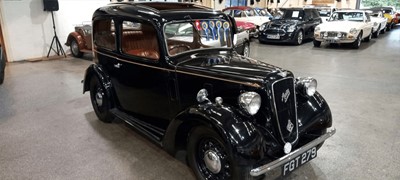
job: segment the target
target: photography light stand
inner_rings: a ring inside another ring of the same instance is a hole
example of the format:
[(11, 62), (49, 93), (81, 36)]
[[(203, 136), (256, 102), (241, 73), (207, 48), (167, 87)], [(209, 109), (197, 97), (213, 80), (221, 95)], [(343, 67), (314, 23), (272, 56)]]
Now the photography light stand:
[[(48, 52), (47, 57), (48, 58), (51, 51), (52, 49), (58, 56), (63, 55), (66, 57), (66, 55), (60, 42), (58, 37), (56, 33), (56, 28), (54, 18), (53, 11), (51, 11), (53, 27), (54, 32), (54, 36), (51, 43), (50, 48)], [(53, 48), (53, 43), (55, 43), (56, 47), (56, 49)]]

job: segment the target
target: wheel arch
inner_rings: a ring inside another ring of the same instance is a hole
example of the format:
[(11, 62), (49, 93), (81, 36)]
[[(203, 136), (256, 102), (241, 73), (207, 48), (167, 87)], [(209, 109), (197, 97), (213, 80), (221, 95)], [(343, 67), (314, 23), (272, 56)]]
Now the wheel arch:
[(198, 126), (206, 126), (212, 128), (224, 141), (228, 148), (236, 157), (238, 164), (246, 164), (250, 162), (255, 162), (264, 156), (263, 151), (263, 147), (264, 137), (253, 124), (250, 119), (246, 119), (245, 117), (240, 117), (231, 107), (224, 107), (222, 108), (212, 104), (207, 105), (200, 105), (191, 107), (182, 112), (172, 121), (167, 129), (166, 134), (163, 140), (163, 145), (166, 151), (173, 156), (180, 150), (185, 149), (192, 129)]
[(76, 40), (79, 47), (79, 49), (87, 49), (86, 47), (86, 43), (83, 37), (77, 32), (71, 32), (68, 36), (65, 45), (70, 46), (73, 40)]
[(112, 105), (114, 105), (114, 102), (112, 98), (112, 86), (111, 81), (107, 73), (102, 67), (101, 65), (96, 64), (92, 64), (86, 69), (85, 73), (83, 81), (82, 79), (83, 87), (83, 93), (87, 92), (85, 91), (90, 91), (90, 82), (93, 77), (96, 77), (104, 88), (106, 92), (106, 96), (111, 100)]

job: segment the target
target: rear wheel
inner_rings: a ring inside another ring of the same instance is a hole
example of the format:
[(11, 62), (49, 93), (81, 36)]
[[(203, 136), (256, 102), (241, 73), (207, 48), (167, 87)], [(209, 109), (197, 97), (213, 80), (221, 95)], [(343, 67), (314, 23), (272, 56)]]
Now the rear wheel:
[(70, 48), (71, 52), (74, 57), (78, 57), (79, 58), (83, 56), (83, 52), (81, 52), (78, 44), (76, 39), (72, 39), (70, 46)]
[(101, 84), (96, 76), (92, 76), (91, 80), (90, 81), (90, 96), (92, 105), (97, 116), (101, 121), (108, 123), (112, 122), (112, 115), (110, 112), (111, 106), (110, 99), (107, 97), (106, 92), (104, 88)]
[(387, 25), (387, 31), (390, 31), (392, 28), (392, 23), (391, 23)]
[(215, 131), (208, 127), (204, 126), (196, 127), (191, 131), (187, 148), (188, 162), (194, 173), (199, 180), (210, 180), (208, 179), (217, 180), (221, 180), (230, 179), (239, 180), (248, 179), (246, 173), (240, 173), (242, 168), (237, 168), (234, 164), (232, 159), (233, 155), (231, 153), (225, 145), (222, 139)]
[(313, 40), (313, 43), (314, 47), (320, 47), (321, 45), (321, 41)]
[(385, 34), (387, 29), (386, 25), (384, 28), (384, 29), (381, 30), (381, 34)]

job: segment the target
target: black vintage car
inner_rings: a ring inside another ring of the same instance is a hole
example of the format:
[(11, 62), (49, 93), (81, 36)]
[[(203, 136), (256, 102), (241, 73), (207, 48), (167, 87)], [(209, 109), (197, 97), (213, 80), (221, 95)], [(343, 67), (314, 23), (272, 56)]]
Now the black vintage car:
[(313, 38), (314, 28), (322, 22), (319, 14), (317, 10), (312, 8), (289, 8), (287, 9), (281, 9), (283, 13), (282, 17), (263, 24), (260, 28), (259, 41), (261, 43), (273, 42), (277, 42), (292, 43), (298, 45), (302, 44), (303, 40), (309, 38)]
[(335, 129), (331, 128), (332, 118), (328, 104), (316, 90), (316, 80), (312, 78), (295, 78), (291, 72), (269, 64), (239, 55), (234, 50), (232, 42), (234, 38), (233, 21), (224, 13), (200, 6), (186, 3), (150, 3), (114, 3), (96, 10), (93, 16), (93, 26), (94, 64), (89, 66), (84, 77), (83, 92), (90, 91), (90, 97), (95, 113), (101, 121), (110, 122), (116, 117), (125, 121), (174, 156), (179, 151), (186, 150), (188, 163), (198, 179), (251, 179), (256, 178), (275, 168), (281, 168), (284, 176), (317, 156), (317, 151), (326, 139), (335, 134)]

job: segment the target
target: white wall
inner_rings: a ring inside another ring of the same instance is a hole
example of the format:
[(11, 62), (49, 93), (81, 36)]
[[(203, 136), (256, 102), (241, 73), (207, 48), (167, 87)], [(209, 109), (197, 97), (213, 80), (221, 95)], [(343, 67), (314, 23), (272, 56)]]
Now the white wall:
[[(27, 59), (38, 58), (46, 56), (50, 46), (52, 38), (54, 36), (51, 16), (50, 12), (43, 11), (43, 0), (0, 0), (0, 4), (2, 12), (3, 24), (3, 34), (5, 38), (5, 42), (9, 61), (18, 61)], [(54, 12), (54, 16), (56, 24), (57, 34), (61, 43), (63, 46), (65, 51), (69, 52), (69, 48), (64, 45), (67, 37), (70, 32), (74, 31), (74, 25), (83, 23), (81, 21), (91, 21), (92, 13), (99, 7), (108, 4), (110, 0), (59, 0), (59, 4), (60, 10)], [(54, 56), (54, 51), (49, 54)]]

